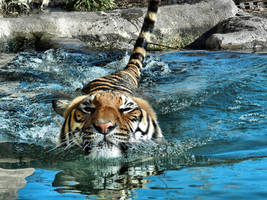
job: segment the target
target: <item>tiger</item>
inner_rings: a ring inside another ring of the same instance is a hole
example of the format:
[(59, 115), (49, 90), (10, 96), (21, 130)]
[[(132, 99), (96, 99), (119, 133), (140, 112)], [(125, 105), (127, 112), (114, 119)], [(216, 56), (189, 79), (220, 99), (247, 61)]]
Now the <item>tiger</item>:
[(157, 143), (164, 140), (164, 138), (158, 122), (156, 114), (148, 102), (134, 94), (139, 85), (139, 81), (141, 74), (149, 40), (155, 24), (157, 11), (159, 6), (160, 0), (149, 0), (148, 6), (142, 27), (131, 54), (128, 63), (124, 69), (100, 78), (98, 78), (90, 82), (82, 88), (82, 95), (75, 98), (71, 101), (57, 99), (52, 102), (54, 111), (65, 119), (59, 135), (58, 146), (79, 146), (89, 156), (93, 158), (112, 158), (121, 157), (126, 154), (128, 148), (135, 143), (146, 141), (151, 141)]

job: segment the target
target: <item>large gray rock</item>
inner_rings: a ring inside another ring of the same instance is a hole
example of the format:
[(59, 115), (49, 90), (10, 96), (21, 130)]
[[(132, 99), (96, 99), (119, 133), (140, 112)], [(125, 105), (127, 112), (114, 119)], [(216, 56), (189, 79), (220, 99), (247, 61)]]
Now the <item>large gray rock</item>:
[[(72, 44), (77, 47), (77, 39), (88, 44), (88, 48), (115, 49), (131, 49), (133, 44), (131, 40), (136, 38), (140, 30), (146, 10), (145, 8), (134, 8), (132, 9), (124, 9), (105, 12), (93, 12), (89, 13), (81, 12), (53, 12), (45, 14), (16, 18), (6, 18), (0, 19), (0, 49), (18, 51), (22, 49), (41, 48), (45, 45), (47, 49), (53, 47), (53, 41), (50, 39), (55, 37), (56, 46), (60, 46), (61, 43), (67, 44), (62, 38), (67, 38), (68, 47)], [(195, 38), (221, 21), (235, 15), (238, 10), (232, 0), (221, 0), (217, 1), (211, 0), (208, 0), (193, 4), (189, 4), (166, 6), (162, 6), (159, 10), (158, 21), (155, 28), (155, 38), (161, 42), (168, 42), (177, 41), (182, 38), (186, 39), (188, 35)]]
[(161, 33), (161, 37), (171, 37), (177, 33), (194, 34), (194, 32), (202, 33), (215, 25), (219, 22), (228, 18), (235, 16), (238, 10), (233, 1), (231, 0), (220, 0), (216, 1), (212, 0), (208, 0), (206, 1), (200, 1), (199, 3), (191, 4), (185, 4), (173, 6), (165, 6), (160, 8), (160, 12), (158, 18), (155, 30), (156, 33)]
[(238, 50), (246, 50), (251, 49), (254, 51), (261, 51), (267, 48), (267, 18), (262, 18), (248, 14), (244, 13), (240, 13), (240, 14), (234, 17), (225, 20), (221, 22), (204, 34), (194, 42), (188, 46), (188, 48), (199, 49), (217, 49)]
[(19, 169), (4, 169), (0, 168), (0, 200), (6, 200), (17, 199), (18, 195), (17, 196), (17, 191), (22, 188), (26, 185), (26, 180), (24, 179), (32, 174), (33, 174), (34, 170), (33, 168)]

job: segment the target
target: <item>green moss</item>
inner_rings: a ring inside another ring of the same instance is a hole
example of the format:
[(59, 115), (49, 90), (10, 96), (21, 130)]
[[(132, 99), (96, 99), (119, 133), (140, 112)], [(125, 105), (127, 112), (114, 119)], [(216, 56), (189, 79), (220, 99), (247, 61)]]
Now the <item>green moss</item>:
[(158, 41), (157, 44), (153, 44), (153, 43), (149, 45), (149, 49), (151, 50), (155, 50), (160, 51), (170, 49), (182, 49), (186, 46), (194, 41), (195, 41), (195, 39), (199, 37), (199, 33), (190, 34), (186, 33), (178, 33), (173, 36), (174, 37), (168, 38), (164, 38)]
[(36, 42), (37, 39), (35, 35), (28, 33), (29, 34), (20, 33), (18, 32), (13, 35), (12, 39), (6, 40), (8, 41), (2, 42), (0, 44), (0, 52), (12, 53), (16, 53), (20, 51), (31, 51), (35, 50)]
[(176, 48), (183, 48), (195, 40), (199, 35), (193, 34), (186, 34), (188, 35), (181, 34), (177, 33), (179, 34), (176, 34), (173, 38), (168, 41), (167, 40), (167, 44), (172, 44), (176, 46)]
[(1, 14), (5, 17), (16, 17), (20, 15), (22, 15), (29, 14), (30, 10), (30, 8), (28, 4), (21, 2), (17, 0), (3, 0), (1, 6), (0, 10)]

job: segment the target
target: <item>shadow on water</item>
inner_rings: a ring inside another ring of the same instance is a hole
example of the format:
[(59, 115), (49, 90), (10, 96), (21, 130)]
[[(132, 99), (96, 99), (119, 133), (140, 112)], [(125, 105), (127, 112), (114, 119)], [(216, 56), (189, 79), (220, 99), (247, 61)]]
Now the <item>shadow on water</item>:
[[(267, 171), (266, 167), (255, 167), (266, 165), (267, 147), (267, 123), (266, 119), (267, 95), (267, 55), (230, 52), (212, 52), (202, 51), (163, 53), (151, 55), (146, 59), (146, 65), (141, 82), (141, 87), (137, 93), (149, 100), (158, 114), (159, 121), (168, 143), (155, 146), (149, 143), (142, 144), (129, 149), (128, 157), (117, 160), (91, 160), (85, 156), (81, 150), (76, 148), (68, 150), (60, 149), (54, 149), (62, 119), (52, 112), (51, 100), (62, 96), (70, 98), (77, 94), (82, 86), (89, 81), (122, 68), (130, 57), (123, 53), (107, 53), (103, 52), (88, 54), (73, 53), (61, 50), (49, 50), (42, 53), (21, 53), (4, 65), (0, 64), (0, 140), (5, 142), (0, 143), (0, 167), (11, 169), (30, 167), (36, 168), (35, 174), (27, 178), (27, 186), (19, 191), (19, 199), (35, 199), (40, 192), (44, 199), (54, 198), (71, 199), (75, 198), (80, 199), (91, 198), (104, 199), (137, 198), (141, 196), (145, 199), (176, 198), (193, 199), (199, 195), (205, 199), (213, 199), (214, 193), (218, 194), (220, 199), (241, 197), (245, 190), (242, 186), (251, 187), (255, 177), (264, 177), (263, 172)], [(254, 198), (264, 194), (261, 187), (257, 187), (247, 196)], [(227, 188), (228, 193), (221, 194), (214, 186)], [(237, 181), (230, 179), (238, 173), (242, 174), (241, 178)], [(247, 170), (258, 173), (249, 176)], [(239, 195), (231, 194), (235, 189)], [(222, 178), (225, 182), (215, 182)], [(260, 185), (267, 185), (265, 180)], [(184, 181), (180, 182), (180, 176)], [(32, 194), (31, 198), (26, 196)], [(224, 173), (230, 176), (223, 176)]]

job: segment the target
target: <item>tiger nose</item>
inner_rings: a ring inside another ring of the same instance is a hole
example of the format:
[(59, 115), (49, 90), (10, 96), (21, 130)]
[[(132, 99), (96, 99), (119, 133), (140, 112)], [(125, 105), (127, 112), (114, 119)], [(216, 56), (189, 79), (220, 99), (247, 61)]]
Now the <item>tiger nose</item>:
[(114, 124), (110, 122), (106, 123), (100, 123), (94, 124), (95, 129), (99, 132), (105, 134), (109, 133), (111, 131), (115, 128), (115, 124)]

